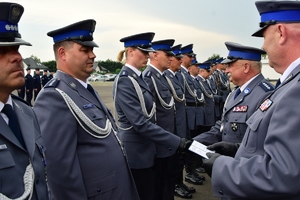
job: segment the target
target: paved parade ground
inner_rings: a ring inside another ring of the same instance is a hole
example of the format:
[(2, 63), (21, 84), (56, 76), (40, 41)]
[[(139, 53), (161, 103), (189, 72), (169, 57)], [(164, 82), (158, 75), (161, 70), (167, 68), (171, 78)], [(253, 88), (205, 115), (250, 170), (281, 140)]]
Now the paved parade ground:
[[(91, 82), (91, 84), (95, 90), (97, 90), (101, 97), (103, 101), (110, 110), (111, 108), (111, 110), (114, 115), (114, 107), (112, 97), (112, 88), (113, 82)], [(189, 186), (194, 186), (196, 189), (196, 193), (193, 194), (193, 199), (200, 200), (216, 200), (220, 198), (213, 198), (211, 190), (210, 178), (206, 175), (208, 174), (200, 174), (203, 175), (207, 178), (206, 179), (203, 183), (203, 185), (197, 186), (191, 184), (185, 183)], [(177, 198), (176, 196), (175, 200), (178, 200), (183, 198)]]

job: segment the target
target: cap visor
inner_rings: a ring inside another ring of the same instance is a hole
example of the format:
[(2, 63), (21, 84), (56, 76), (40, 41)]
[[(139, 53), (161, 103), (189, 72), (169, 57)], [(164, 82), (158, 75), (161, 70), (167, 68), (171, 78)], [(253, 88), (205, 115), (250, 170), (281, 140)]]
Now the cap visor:
[(167, 55), (172, 56), (174, 56), (175, 55), (173, 51), (164, 51)]
[(253, 32), (252, 36), (257, 37), (263, 37), (263, 34), (265, 30), (268, 26), (269, 25), (267, 25), (263, 27), (258, 30), (254, 33)]
[(155, 51), (152, 47), (146, 48), (137, 47), (139, 50), (147, 52), (154, 52)]
[(17, 46), (21, 45), (32, 46), (31, 43), (25, 41), (19, 38), (15, 38), (15, 41), (9, 42), (4, 42), (0, 41), (0, 46)]
[(236, 61), (238, 59), (229, 59), (227, 58), (220, 63), (222, 64), (228, 64)]
[(95, 47), (100, 47), (93, 41), (86, 41), (74, 40), (74, 42), (78, 43), (84, 46)]
[(181, 54), (173, 56), (177, 58), (182, 58), (184, 56)]

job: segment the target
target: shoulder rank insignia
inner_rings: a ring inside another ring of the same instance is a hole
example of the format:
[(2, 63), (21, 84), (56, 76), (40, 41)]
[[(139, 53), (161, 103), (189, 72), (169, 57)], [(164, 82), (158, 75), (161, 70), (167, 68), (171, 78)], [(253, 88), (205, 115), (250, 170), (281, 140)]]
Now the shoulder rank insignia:
[(259, 106), (261, 107), (259, 107), (261, 111), (265, 111), (271, 106), (273, 102), (269, 99), (267, 99)]
[(123, 76), (128, 76), (128, 71), (124, 70), (123, 69), (120, 73), (120, 77)]
[(53, 87), (57, 87), (58, 83), (59, 85), (60, 79), (56, 78), (54, 78), (50, 80), (44, 87), (45, 88)]
[(266, 92), (274, 90), (274, 86), (270, 83), (266, 81), (262, 81), (259, 86)]
[(233, 108), (233, 112), (246, 112), (248, 108), (248, 106), (237, 106)]
[(150, 71), (146, 72), (146, 73), (144, 77), (151, 77), (152, 75), (152, 73), (153, 72)]

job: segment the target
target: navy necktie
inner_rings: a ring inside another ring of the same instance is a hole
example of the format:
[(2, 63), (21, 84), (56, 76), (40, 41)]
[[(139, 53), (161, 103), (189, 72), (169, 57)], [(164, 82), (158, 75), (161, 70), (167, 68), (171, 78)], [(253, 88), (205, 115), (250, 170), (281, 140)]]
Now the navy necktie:
[(22, 136), (19, 124), (18, 119), (14, 111), (13, 110), (12, 106), (8, 104), (5, 104), (4, 108), (2, 109), (2, 113), (6, 114), (9, 119), (9, 124), (8, 124), (10, 128), (23, 147), (25, 148), (25, 143)]
[(279, 78), (276, 83), (275, 89), (276, 88), (281, 84), (280, 78)]
[(93, 88), (90, 84), (87, 85), (87, 89), (98, 101), (98, 99), (95, 92)]
[(237, 88), (234, 96), (234, 99), (236, 99), (236, 98), (241, 92), (240, 88)]

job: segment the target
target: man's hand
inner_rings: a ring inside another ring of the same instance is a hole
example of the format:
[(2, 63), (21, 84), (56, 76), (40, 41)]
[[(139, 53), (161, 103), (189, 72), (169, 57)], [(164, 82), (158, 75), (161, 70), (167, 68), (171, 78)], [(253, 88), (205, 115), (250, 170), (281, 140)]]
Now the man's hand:
[(213, 165), (215, 160), (220, 156), (221, 156), (220, 154), (216, 153), (209, 153), (205, 154), (207, 155), (209, 159), (203, 159), (203, 166), (205, 170), (206, 173), (211, 177)]
[(216, 151), (217, 153), (228, 156), (233, 157), (234, 157), (239, 147), (239, 144), (237, 143), (232, 143), (221, 141), (223, 142), (219, 142), (208, 146), (207, 149)]
[(181, 153), (185, 153), (191, 145), (192, 141), (185, 138), (181, 138), (180, 143), (178, 148), (178, 152)]

